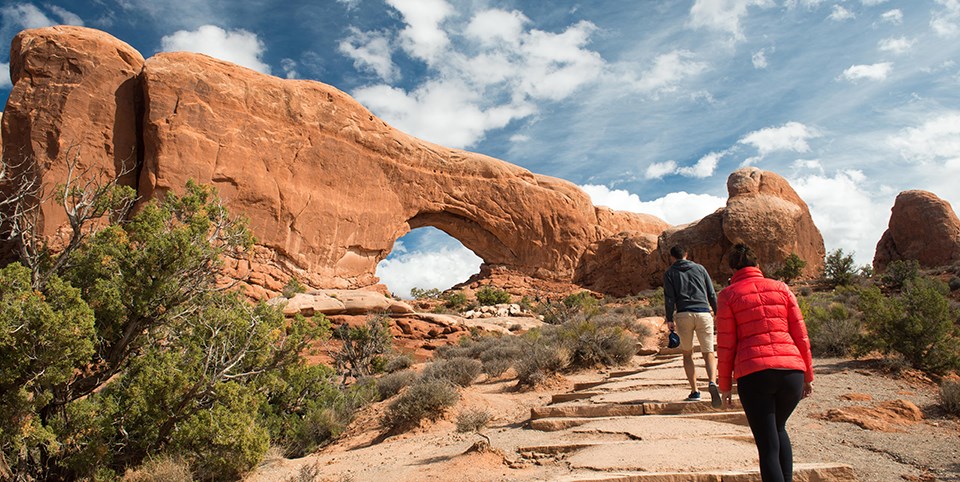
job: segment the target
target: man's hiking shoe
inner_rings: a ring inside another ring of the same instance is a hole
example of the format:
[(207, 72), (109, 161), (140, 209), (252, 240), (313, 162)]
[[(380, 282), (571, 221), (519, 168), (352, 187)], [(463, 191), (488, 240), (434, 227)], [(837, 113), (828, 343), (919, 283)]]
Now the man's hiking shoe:
[(699, 401), (701, 400), (701, 396), (699, 391), (694, 391), (690, 393), (690, 395), (684, 400), (687, 401)]
[(710, 383), (708, 388), (711, 396), (711, 406), (714, 408), (720, 408), (722, 404), (722, 399), (718, 387), (715, 383)]

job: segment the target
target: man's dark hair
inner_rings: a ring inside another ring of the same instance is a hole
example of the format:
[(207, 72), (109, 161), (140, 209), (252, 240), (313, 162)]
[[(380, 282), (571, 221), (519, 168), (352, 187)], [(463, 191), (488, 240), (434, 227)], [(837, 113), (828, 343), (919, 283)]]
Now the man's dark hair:
[(684, 258), (687, 254), (687, 250), (683, 246), (679, 245), (675, 245), (670, 249), (670, 253), (673, 258), (679, 260)]
[(751, 248), (744, 244), (740, 243), (733, 246), (728, 254), (728, 263), (731, 268), (736, 271), (745, 267), (756, 267), (758, 263), (757, 256)]

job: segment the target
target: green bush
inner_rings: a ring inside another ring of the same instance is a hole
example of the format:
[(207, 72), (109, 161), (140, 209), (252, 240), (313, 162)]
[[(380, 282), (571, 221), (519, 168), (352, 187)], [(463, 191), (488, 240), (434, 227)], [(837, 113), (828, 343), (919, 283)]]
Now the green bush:
[(542, 383), (552, 375), (561, 372), (569, 366), (571, 358), (570, 350), (565, 346), (549, 342), (537, 331), (531, 331), (524, 336), (528, 338), (522, 355), (516, 362), (515, 367), (517, 372), (519, 386), (534, 386)]
[(949, 280), (949, 281), (948, 285), (951, 291), (955, 291), (960, 290), (960, 277), (954, 276)]
[(800, 304), (808, 332), (812, 352), (819, 356), (848, 356), (853, 355), (861, 339), (861, 325), (858, 313), (854, 313), (844, 304), (834, 301), (813, 304), (802, 298)]
[(865, 348), (877, 349), (885, 353), (899, 353), (913, 367), (937, 374), (960, 369), (960, 330), (955, 322), (959, 316), (946, 297), (947, 287), (940, 281), (927, 278), (918, 278), (905, 284), (903, 294), (898, 297), (886, 297), (876, 288), (865, 289), (860, 296), (860, 309), (871, 336), (866, 340)]
[(281, 292), (284, 297), (288, 299), (293, 298), (296, 294), (306, 292), (306, 287), (295, 277), (291, 277), (287, 284), (283, 287)]
[(853, 253), (845, 254), (842, 249), (837, 249), (826, 256), (824, 262), (824, 266), (821, 278), (828, 286), (832, 288), (851, 284), (857, 276), (857, 269), (854, 264)]
[(453, 384), (447, 381), (438, 379), (425, 379), (413, 384), (389, 405), (383, 419), (384, 424), (393, 429), (403, 429), (415, 426), (425, 419), (435, 420), (441, 417), (444, 411), (454, 405), (459, 399), (459, 394)]
[(384, 371), (391, 373), (407, 369), (413, 365), (413, 360), (410, 356), (403, 354), (402, 354), (388, 358), (384, 366)]
[(960, 379), (952, 378), (947, 378), (942, 381), (940, 387), (940, 395), (941, 405), (947, 413), (956, 416), (960, 416)]
[(458, 291), (443, 295), (445, 302), (444, 306), (449, 309), (454, 310), (459, 310), (467, 306), (468, 302), (466, 295)]
[(665, 316), (664, 294), (662, 286), (654, 290), (647, 290), (635, 295), (639, 305), (635, 309), (634, 313), (637, 318), (642, 317)]
[(410, 289), (410, 294), (413, 298), (418, 299), (436, 299), (440, 298), (441, 294), (440, 290), (436, 288), (424, 289), (415, 287)]
[(496, 288), (491, 285), (487, 285), (478, 289), (475, 293), (476, 300), (481, 306), (485, 306), (510, 303), (511, 297), (509, 293), (503, 290)]
[(456, 423), (456, 431), (461, 433), (474, 432), (479, 432), (486, 428), (492, 417), (491, 413), (484, 409), (471, 409), (462, 412), (457, 416)]
[(441, 359), (427, 365), (421, 374), (421, 378), (425, 380), (444, 380), (459, 386), (464, 387), (469, 386), (480, 373), (481, 369), (481, 362), (475, 359), (464, 357), (456, 357), (448, 359)]
[(377, 388), (380, 400), (385, 400), (400, 392), (404, 388), (414, 383), (417, 379), (417, 374), (412, 370), (403, 370), (395, 372), (389, 373), (377, 379)]
[(920, 277), (920, 268), (919, 263), (915, 260), (895, 260), (887, 266), (880, 279), (882, 285), (886, 288), (892, 290), (901, 290), (907, 282), (912, 281)]
[(342, 342), (341, 349), (335, 353), (334, 358), (336, 369), (343, 376), (342, 385), (350, 378), (360, 379), (382, 371), (386, 368), (386, 360), (384, 356), (392, 347), (392, 335), (390, 331), (388, 317), (381, 315), (377, 315), (369, 318), (364, 325), (354, 327), (347, 324), (343, 324), (333, 331), (333, 337)]
[(800, 277), (807, 263), (795, 253), (791, 253), (784, 261), (783, 266), (776, 270), (773, 274), (774, 278), (781, 280), (788, 284)]

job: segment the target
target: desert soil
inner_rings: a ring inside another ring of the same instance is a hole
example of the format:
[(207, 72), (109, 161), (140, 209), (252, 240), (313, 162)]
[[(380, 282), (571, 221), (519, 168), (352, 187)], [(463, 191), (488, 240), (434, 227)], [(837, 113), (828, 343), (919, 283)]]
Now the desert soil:
[[(675, 403), (687, 394), (678, 357), (660, 356), (636, 357), (630, 366), (618, 368), (619, 373), (588, 371), (562, 377), (534, 391), (518, 391), (510, 378), (483, 380), (463, 391), (461, 401), (440, 419), (403, 434), (385, 434), (379, 422), (388, 402), (378, 403), (363, 410), (342, 439), (310, 456), (292, 460), (275, 457), (265, 461), (246, 481), (320, 480), (329, 481), (412, 481), (639, 480), (654, 473), (673, 474), (660, 480), (696, 480), (699, 475), (737, 472), (736, 480), (758, 480), (753, 442), (738, 410), (709, 414), (708, 401), (687, 405)], [(849, 465), (858, 481), (934, 480), (960, 481), (960, 423), (940, 411), (937, 385), (911, 371), (892, 376), (876, 362), (835, 359), (815, 359), (815, 394), (802, 402), (788, 423), (797, 467)], [(882, 430), (867, 430), (853, 423), (826, 420), (823, 415), (832, 409), (870, 408), (892, 400), (906, 400), (919, 407), (923, 418), (916, 422), (893, 416)], [(484, 432), (492, 446), (482, 451), (473, 446), (484, 439), (476, 433), (456, 433), (454, 422), (458, 413), (470, 409), (486, 409), (495, 417)], [(584, 407), (602, 411), (611, 406), (633, 410), (640, 404), (667, 409), (663, 414), (617, 416), (598, 412), (581, 419)], [(827, 470), (825, 479), (803, 474), (801, 480), (839, 480)], [(552, 402), (554, 395), (585, 398)], [(594, 388), (583, 388), (588, 381), (601, 384)], [(681, 414), (668, 412), (679, 406)]]

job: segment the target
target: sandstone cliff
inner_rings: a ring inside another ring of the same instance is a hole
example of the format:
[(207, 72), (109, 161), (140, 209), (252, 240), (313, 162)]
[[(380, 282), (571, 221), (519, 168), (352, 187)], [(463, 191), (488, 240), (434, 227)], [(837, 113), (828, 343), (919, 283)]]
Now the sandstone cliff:
[[(82, 164), (117, 173), (127, 161), (136, 160), (136, 170), (123, 181), (136, 187), (143, 202), (182, 188), (188, 179), (216, 185), (231, 212), (248, 216), (259, 243), (252, 258), (228, 262), (228, 275), (248, 279), (252, 296), (272, 295), (293, 275), (316, 288), (356, 288), (376, 285), (375, 269), (399, 237), (416, 228), (431, 225), (450, 234), (483, 259), (486, 266), (544, 280), (581, 283), (596, 290), (619, 293), (657, 285), (669, 244), (683, 239), (692, 249), (692, 257), (718, 272), (723, 251), (733, 239), (755, 243), (773, 263), (796, 251), (815, 269), (823, 253), (822, 241), (804, 204), (781, 177), (754, 169), (735, 173), (727, 184), (732, 196), (725, 209), (690, 226), (675, 228), (653, 216), (594, 207), (585, 193), (567, 181), (538, 174), (484, 155), (433, 145), (394, 129), (338, 89), (318, 82), (280, 79), (195, 53), (161, 53), (145, 61), (134, 49), (102, 32), (79, 27), (54, 27), (21, 32), (13, 42), (11, 66), (14, 85), (3, 121), (4, 162), (29, 159), (48, 189), (64, 179), (64, 158), (76, 154)], [(63, 224), (62, 215), (53, 206), (44, 206), (46, 236), (54, 235)]]
[(898, 195), (892, 208), (888, 227), (878, 243), (873, 263), (874, 269), (881, 273), (890, 262), (898, 260), (917, 260), (922, 267), (934, 267), (948, 265), (960, 261), (960, 220), (948, 202), (927, 191), (917, 190), (903, 191)]

